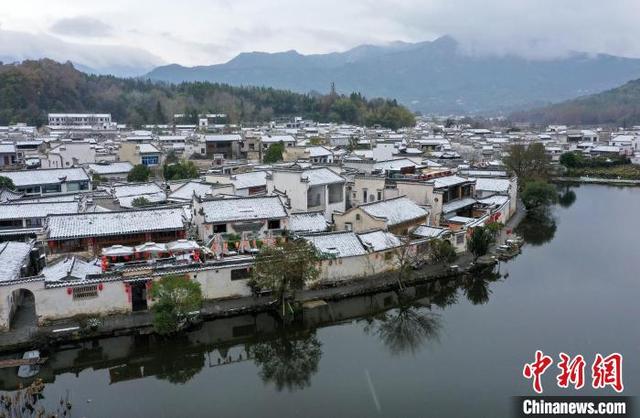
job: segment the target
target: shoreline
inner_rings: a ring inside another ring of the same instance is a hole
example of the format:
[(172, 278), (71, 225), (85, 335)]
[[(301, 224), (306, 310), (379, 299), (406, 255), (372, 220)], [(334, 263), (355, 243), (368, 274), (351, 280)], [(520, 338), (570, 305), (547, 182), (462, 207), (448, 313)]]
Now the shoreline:
[(623, 186), (636, 187), (640, 186), (640, 180), (626, 179), (612, 179), (604, 178), (586, 177), (555, 177), (550, 181), (557, 183), (568, 183), (591, 184), (597, 184), (617, 186)]
[[(0, 354), (6, 355), (26, 350), (35, 349), (67, 343), (126, 335), (153, 333), (153, 312), (150, 310), (119, 315), (109, 315), (101, 318), (102, 324), (99, 330), (89, 331), (80, 327), (84, 318), (75, 317), (57, 321), (51, 324), (35, 328), (12, 330), (0, 334)], [(322, 287), (307, 289), (297, 292), (295, 300), (301, 304), (318, 300), (331, 301), (372, 294), (398, 289), (397, 271), (383, 273), (329, 284)], [(269, 296), (248, 296), (239, 298), (211, 300), (205, 300), (199, 314), (199, 320), (206, 321), (247, 314), (254, 314), (270, 311), (277, 300)], [(458, 271), (452, 271), (447, 264), (427, 265), (415, 271), (412, 277), (403, 280), (403, 286), (409, 287), (445, 279), (449, 279), (470, 274), (474, 265), (472, 256), (466, 252), (461, 254), (453, 264), (459, 266)], [(519, 201), (516, 211), (504, 227), (500, 237), (490, 250), (489, 255), (506, 237), (503, 230), (514, 229), (521, 222), (527, 212)], [(497, 259), (487, 259), (485, 266), (493, 266), (498, 263)]]

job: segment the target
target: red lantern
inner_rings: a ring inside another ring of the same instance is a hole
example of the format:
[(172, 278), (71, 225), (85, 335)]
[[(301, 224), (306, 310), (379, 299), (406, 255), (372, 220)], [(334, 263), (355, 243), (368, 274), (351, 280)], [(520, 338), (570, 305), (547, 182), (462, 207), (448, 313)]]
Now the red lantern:
[(98, 290), (101, 291), (102, 291), (104, 287), (103, 284), (104, 283), (99, 283), (98, 286)]
[(73, 293), (73, 289), (70, 287), (68, 287), (67, 290), (67, 294), (70, 295)]

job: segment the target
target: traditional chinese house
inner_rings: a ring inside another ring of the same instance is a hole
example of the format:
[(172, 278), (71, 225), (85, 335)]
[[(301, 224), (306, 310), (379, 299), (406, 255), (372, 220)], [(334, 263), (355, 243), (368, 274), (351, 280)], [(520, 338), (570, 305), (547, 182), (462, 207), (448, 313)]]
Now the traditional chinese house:
[(100, 254), (102, 248), (115, 245), (130, 246), (138, 246), (148, 242), (165, 243), (186, 238), (186, 221), (184, 211), (180, 206), (170, 208), (94, 213), (49, 216), (47, 219), (46, 240), (51, 253), (86, 252), (96, 255)]

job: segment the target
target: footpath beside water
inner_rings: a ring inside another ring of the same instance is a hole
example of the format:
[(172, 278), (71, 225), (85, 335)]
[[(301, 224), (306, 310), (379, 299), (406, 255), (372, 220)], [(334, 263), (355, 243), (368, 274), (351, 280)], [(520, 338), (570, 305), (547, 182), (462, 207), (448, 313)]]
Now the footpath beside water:
[[(82, 320), (78, 318), (70, 318), (39, 327), (29, 327), (0, 333), (0, 353), (11, 353), (31, 349), (41, 349), (45, 346), (83, 340), (123, 335), (153, 333), (153, 311), (134, 312), (124, 315), (111, 315), (100, 318), (101, 325), (94, 331), (81, 327)], [(334, 286), (303, 290), (296, 293), (295, 300), (302, 303), (320, 300), (330, 301), (393, 290), (398, 288), (398, 273), (393, 271), (342, 282)], [(212, 320), (231, 316), (265, 312), (273, 309), (278, 302), (271, 296), (251, 296), (222, 300), (205, 300), (198, 316), (203, 320)], [(468, 273), (474, 266), (474, 260), (470, 254), (465, 253), (460, 255), (454, 263), (459, 269), (452, 269), (447, 264), (425, 265), (403, 280), (403, 286), (411, 286), (433, 281), (456, 277)], [(525, 210), (519, 202), (517, 211), (507, 223), (495, 245), (503, 243), (508, 237), (505, 231), (514, 229), (525, 216)], [(496, 263), (495, 259), (485, 258), (484, 262), (488, 267)]]
[(603, 178), (587, 177), (584, 176), (580, 177), (555, 177), (551, 180), (558, 183), (571, 183), (594, 184), (598, 184), (620, 186), (640, 186), (640, 180), (626, 179), (615, 179)]

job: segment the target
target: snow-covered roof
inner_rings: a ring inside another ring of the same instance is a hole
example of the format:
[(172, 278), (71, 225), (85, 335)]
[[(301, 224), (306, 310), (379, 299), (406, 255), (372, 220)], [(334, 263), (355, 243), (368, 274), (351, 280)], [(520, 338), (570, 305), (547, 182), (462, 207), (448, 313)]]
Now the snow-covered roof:
[(256, 171), (254, 172), (250, 172), (237, 174), (232, 177), (231, 182), (236, 190), (255, 187), (266, 186), (266, 181), (267, 171)]
[(620, 148), (617, 146), (610, 146), (600, 145), (591, 149), (591, 152), (595, 152), (596, 153), (600, 152), (605, 153), (620, 153)]
[(396, 236), (389, 232), (380, 230), (371, 232), (358, 234), (358, 236), (362, 243), (373, 251), (382, 251), (394, 248), (400, 247), (402, 244), (401, 240)]
[(377, 162), (373, 167), (374, 170), (388, 171), (391, 170), (400, 170), (404, 168), (411, 167), (418, 167), (419, 165), (407, 158), (402, 158), (398, 159)]
[(261, 137), (261, 142), (264, 143), (277, 143), (281, 141), (286, 143), (287, 142), (295, 142), (295, 138), (293, 136), (289, 135), (273, 135), (271, 136), (265, 135)]
[(100, 265), (97, 259), (86, 261), (74, 256), (66, 258), (54, 264), (46, 266), (41, 273), (44, 277), (46, 282), (54, 282), (66, 280), (84, 280), (88, 274), (99, 274), (102, 270)]
[(69, 202), (55, 202), (21, 203), (11, 203), (0, 205), (0, 220), (26, 219), (33, 218), (44, 218), (49, 215), (64, 214), (71, 214), (78, 213), (79, 209), (78, 202), (71, 201)]
[(508, 196), (500, 195), (495, 195), (490, 197), (478, 200), (479, 203), (492, 206), (501, 206), (506, 203), (509, 199), (509, 197)]
[(465, 169), (461, 169), (462, 174), (466, 175), (470, 177), (507, 177), (507, 171), (495, 170), (483, 170)]
[(108, 164), (89, 164), (88, 167), (89, 171), (101, 175), (115, 174), (128, 173), (134, 166), (129, 162), (115, 162)]
[(437, 238), (442, 236), (449, 232), (449, 230), (445, 228), (436, 227), (427, 225), (419, 225), (411, 234), (421, 237), (428, 238)]
[(308, 179), (308, 184), (311, 186), (328, 184), (341, 183), (345, 182), (345, 179), (331, 170), (327, 168), (320, 168), (316, 169), (308, 169), (302, 172), (301, 178), (305, 178)]
[(235, 141), (239, 141), (242, 139), (241, 135), (237, 134), (221, 134), (219, 135), (205, 135), (205, 137), (204, 138), (206, 142), (220, 142)]
[(0, 188), (0, 202), (3, 203), (18, 200), (24, 195), (22, 193), (18, 193), (14, 191), (4, 188)]
[(48, 239), (66, 239), (86, 237), (103, 236), (162, 231), (172, 231), (184, 229), (184, 219), (183, 208), (168, 208), (140, 210), (69, 215), (56, 215), (48, 217)]
[(498, 193), (507, 193), (509, 189), (510, 185), (510, 181), (508, 179), (486, 178), (476, 178), (476, 191), (490, 191)]
[(0, 243), (0, 281), (5, 281), (15, 279), (20, 277), (20, 273), (22, 268), (26, 263), (32, 248), (30, 244), (22, 242), (14, 242), (13, 241)]
[(403, 196), (396, 198), (370, 203), (359, 206), (363, 211), (372, 216), (386, 219), (388, 225), (394, 225), (399, 224), (419, 218), (428, 216), (428, 211), (427, 210), (419, 206), (409, 198)]
[(14, 144), (10, 144), (0, 143), (0, 153), (3, 154), (11, 154), (16, 153), (16, 148)]
[(447, 214), (448, 213), (453, 212), (472, 205), (476, 203), (476, 199), (469, 197), (456, 200), (447, 203), (443, 205), (443, 213)]
[(309, 213), (301, 213), (291, 214), (289, 218), (289, 230), (296, 232), (321, 232), (327, 230), (328, 224), (325, 218), (321, 212), (311, 212)]
[(43, 169), (35, 170), (13, 171), (8, 171), (2, 172), (2, 175), (11, 179), (16, 187), (20, 187), (32, 185), (51, 184), (58, 184), (67, 181), (89, 181), (89, 178), (86, 172), (81, 168), (68, 168), (64, 169)]
[(313, 158), (314, 157), (318, 157), (329, 156), (333, 154), (332, 151), (322, 146), (313, 146), (315, 147), (310, 147), (305, 150), (309, 152), (309, 156)]
[(139, 197), (144, 197), (151, 203), (165, 202), (167, 198), (166, 193), (155, 183), (145, 183), (141, 184), (126, 184), (114, 186), (114, 194), (121, 207), (132, 207), (133, 201), (134, 200)]
[(232, 221), (240, 221), (259, 220), (279, 218), (285, 218), (287, 214), (283, 205), (279, 197), (275, 196), (269, 196), (265, 197), (234, 198), (209, 200), (202, 201), (201, 204), (204, 214), (204, 221), (208, 223), (220, 223)]
[(338, 257), (347, 257), (368, 254), (355, 233), (348, 231), (344, 232), (330, 233), (304, 236), (303, 238), (311, 243), (316, 249), (322, 253)]
[(138, 146), (139, 153), (143, 154), (154, 153), (160, 153), (160, 152), (153, 144), (147, 143), (143, 143)]
[(434, 186), (437, 190), (439, 188), (450, 187), (456, 185), (462, 184), (470, 181), (474, 181), (474, 179), (470, 179), (461, 177), (459, 176), (453, 175), (451, 176), (441, 177), (434, 179)]
[(199, 197), (205, 196), (208, 192), (212, 191), (212, 185), (195, 181), (189, 181), (179, 187), (170, 194), (168, 198), (172, 200), (181, 200), (188, 201), (192, 199), (194, 194)]

